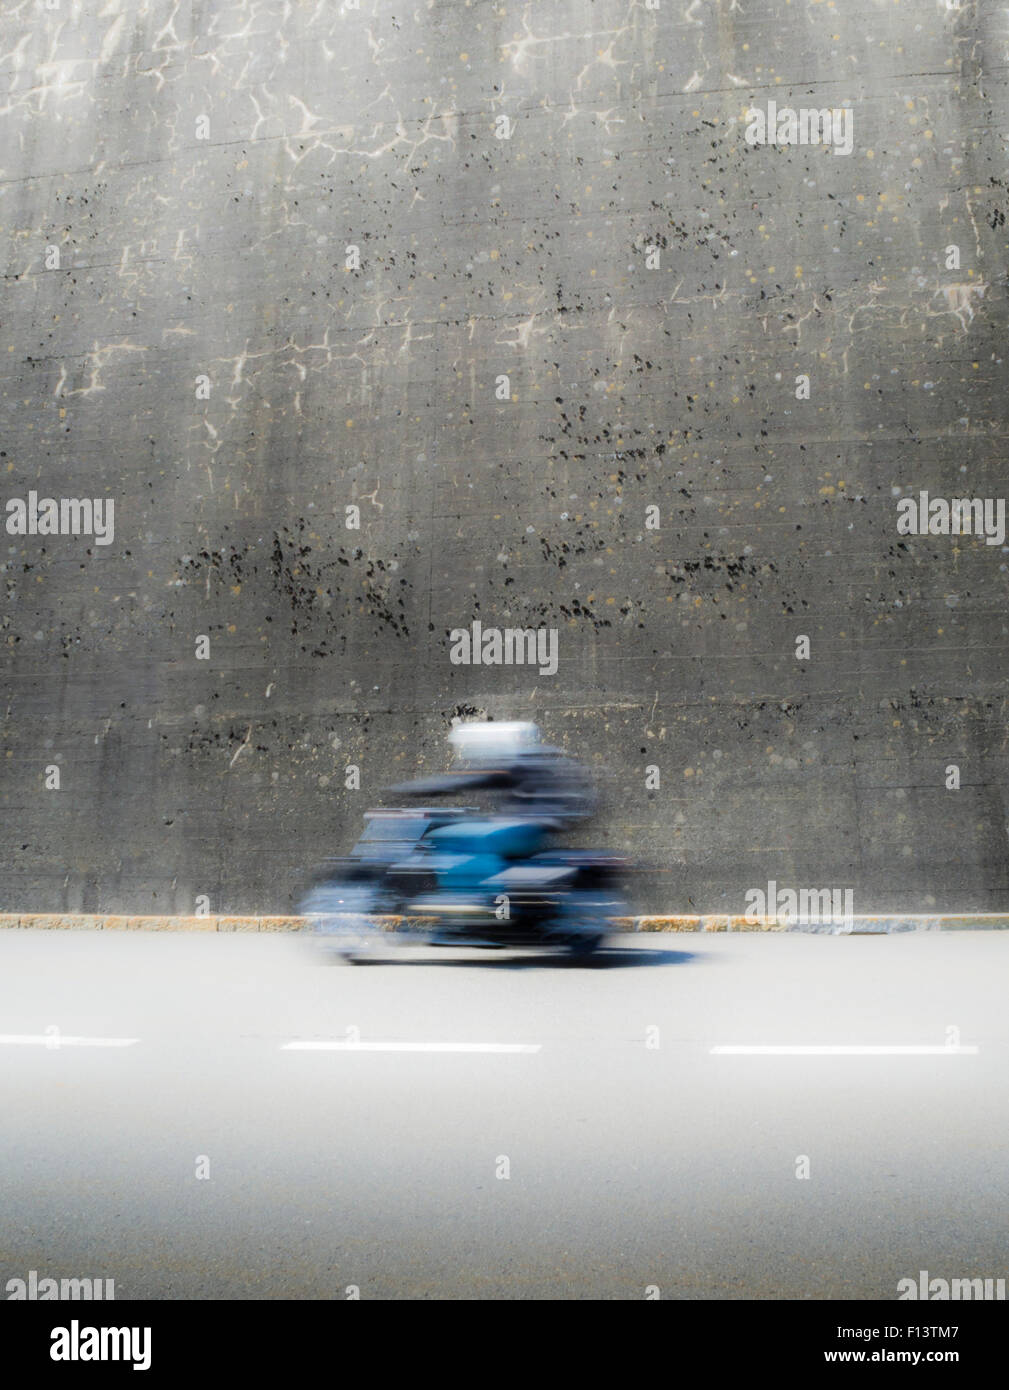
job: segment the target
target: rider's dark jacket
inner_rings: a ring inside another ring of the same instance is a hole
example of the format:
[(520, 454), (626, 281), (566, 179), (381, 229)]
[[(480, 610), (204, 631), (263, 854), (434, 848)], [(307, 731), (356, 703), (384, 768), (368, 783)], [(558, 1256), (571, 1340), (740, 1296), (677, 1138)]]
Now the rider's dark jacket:
[(500, 814), (564, 821), (589, 816), (594, 808), (595, 800), (590, 780), (578, 764), (554, 748), (540, 747), (502, 762), (499, 766), (482, 768), (412, 781), (389, 788), (392, 793), (414, 797), (428, 797), (458, 794), (462, 795), (471, 790), (489, 789), (501, 792)]

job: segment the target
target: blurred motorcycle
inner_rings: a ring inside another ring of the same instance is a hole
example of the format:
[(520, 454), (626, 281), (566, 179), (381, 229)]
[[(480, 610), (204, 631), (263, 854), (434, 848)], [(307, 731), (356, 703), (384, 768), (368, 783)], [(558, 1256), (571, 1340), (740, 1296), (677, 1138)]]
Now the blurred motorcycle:
[(436, 945), (495, 947), (547, 947), (585, 959), (604, 942), (612, 919), (628, 913), (618, 883), (628, 861), (602, 851), (570, 850), (555, 843), (560, 832), (593, 812), (595, 799), (589, 779), (581, 768), (559, 750), (543, 744), (535, 724), (485, 722), (458, 724), (449, 737), (464, 765), (461, 771), (391, 787), (391, 793), (424, 800), (485, 788), (498, 794), (499, 811), (485, 815), (473, 806), (438, 808), (428, 805), (371, 810), (365, 814), (365, 829), (349, 856), (328, 860), (300, 906), (318, 947), (350, 963), (373, 957), (389, 937), (376, 919), (389, 916), (406, 919), (410, 929), (393, 937)]

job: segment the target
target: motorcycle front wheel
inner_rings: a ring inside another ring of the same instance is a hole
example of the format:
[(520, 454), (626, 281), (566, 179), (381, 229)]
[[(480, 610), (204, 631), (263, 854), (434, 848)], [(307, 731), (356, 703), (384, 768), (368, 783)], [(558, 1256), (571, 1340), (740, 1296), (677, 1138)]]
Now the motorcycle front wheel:
[(331, 882), (318, 885), (311, 889), (300, 905), (300, 914), (309, 919), (308, 933), (313, 944), (325, 959), (352, 964), (372, 958), (382, 941), (383, 933), (375, 918), (382, 910), (379, 892), (375, 884)]

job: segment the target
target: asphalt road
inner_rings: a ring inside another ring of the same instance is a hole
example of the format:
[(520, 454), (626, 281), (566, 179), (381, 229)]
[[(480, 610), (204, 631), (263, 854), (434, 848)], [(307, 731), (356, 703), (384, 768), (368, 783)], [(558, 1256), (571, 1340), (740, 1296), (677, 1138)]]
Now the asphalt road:
[[(320, 968), (296, 937), (0, 931), (0, 1296), (10, 1277), (114, 1277), (117, 1298), (345, 1298), (351, 1286), (364, 1298), (644, 1298), (656, 1286), (662, 1298), (895, 1298), (899, 1278), (1009, 1276), (1009, 1181), (1007, 935), (987, 932), (840, 938), (804, 935), (636, 936), (588, 970), (538, 957), (411, 947), (381, 966)], [(714, 1048), (937, 1048), (891, 1053), (732, 1053)]]

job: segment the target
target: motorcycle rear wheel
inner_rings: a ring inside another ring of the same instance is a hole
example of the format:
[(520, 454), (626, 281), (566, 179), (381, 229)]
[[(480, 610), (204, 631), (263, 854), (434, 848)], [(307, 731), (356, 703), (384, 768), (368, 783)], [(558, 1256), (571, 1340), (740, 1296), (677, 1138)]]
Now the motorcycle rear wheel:
[(592, 956), (605, 941), (611, 929), (610, 919), (624, 915), (626, 908), (618, 895), (601, 891), (585, 891), (573, 892), (565, 899), (554, 925), (554, 932), (566, 945), (568, 954), (572, 959), (585, 960)]

